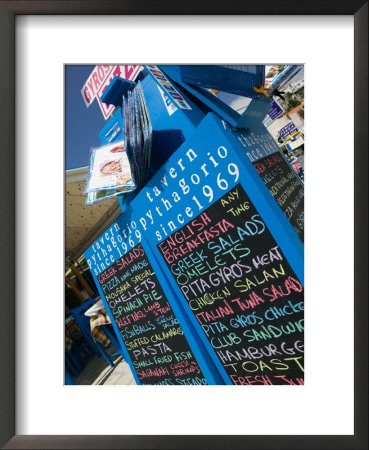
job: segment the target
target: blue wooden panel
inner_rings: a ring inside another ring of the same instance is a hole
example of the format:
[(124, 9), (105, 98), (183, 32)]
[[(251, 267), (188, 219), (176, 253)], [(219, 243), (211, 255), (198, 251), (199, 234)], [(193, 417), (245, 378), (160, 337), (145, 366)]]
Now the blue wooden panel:
[(232, 126), (242, 128), (251, 128), (256, 126), (265, 118), (271, 107), (271, 98), (252, 99), (246, 110), (241, 114), (236, 111), (214, 95), (206, 89), (201, 87), (186, 83), (182, 80), (181, 73), (181, 66), (169, 65), (160, 65), (159, 67), (168, 77), (194, 96), (199, 101), (209, 109), (231, 124)]
[(181, 65), (180, 68), (181, 79), (186, 83), (201, 87), (214, 89), (231, 93), (246, 97), (258, 99), (262, 101), (266, 101), (266, 97), (261, 94), (256, 92), (253, 88), (263, 86), (265, 81), (265, 65), (235, 65), (231, 66), (219, 65)]
[(99, 133), (99, 137), (101, 144), (105, 145), (106, 144), (124, 139), (124, 133), (122, 113), (121, 108), (118, 108), (117, 110), (106, 123)]

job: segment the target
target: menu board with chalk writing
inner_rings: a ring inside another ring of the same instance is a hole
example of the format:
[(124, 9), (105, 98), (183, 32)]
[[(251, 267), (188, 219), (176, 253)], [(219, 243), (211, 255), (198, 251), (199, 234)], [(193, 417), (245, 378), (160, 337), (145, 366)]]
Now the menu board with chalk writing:
[(274, 154), (264, 157), (253, 163), (256, 170), (268, 188), (273, 197), (281, 208), (303, 243), (304, 239), (304, 189), (295, 173), (279, 151)]
[(265, 185), (242, 150), (225, 132), (222, 121), (209, 113), (191, 137), (184, 143), (132, 202), (132, 207), (137, 223), (147, 239), (161, 267), (222, 376), (225, 383), (239, 385), (300, 385), (304, 383), (304, 305), (303, 282), (303, 247), (287, 219), (271, 196)]
[(138, 384), (163, 385), (195, 385), (214, 384), (218, 381), (209, 368), (206, 359), (195, 339), (193, 331), (178, 307), (172, 307), (169, 301), (169, 289), (162, 286), (166, 284), (144, 239), (133, 220), (126, 221), (123, 214), (85, 253), (87, 262), (94, 277), (104, 303), (133, 374)]
[(286, 159), (271, 135), (261, 123), (260, 126), (249, 130), (233, 129), (227, 125), (224, 125), (228, 133), (234, 137), (241, 148), (243, 148), (245, 153), (257, 171), (273, 197), (293, 227), (301, 242), (304, 242), (304, 188), (299, 177)]
[(304, 315), (303, 288), (276, 242), (242, 187), (238, 184), (196, 218), (157, 245), (176, 283), (231, 380), (236, 384), (278, 384), (292, 380), (299, 384), (303, 383), (303, 343)]

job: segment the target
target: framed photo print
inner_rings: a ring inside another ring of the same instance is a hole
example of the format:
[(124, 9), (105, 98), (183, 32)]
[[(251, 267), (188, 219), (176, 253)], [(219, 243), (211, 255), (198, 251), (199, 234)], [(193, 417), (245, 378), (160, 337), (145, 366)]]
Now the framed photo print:
[[(0, 1), (0, 67), (2, 156), (1, 181), (5, 206), (1, 220), (1, 299), (3, 319), (1, 324), (0, 443), (3, 448), (152, 448), (368, 449), (367, 418), (368, 166), (368, 3), (364, 0), (313, 3), (308, 1), (211, 2), (75, 1)], [(96, 366), (81, 377), (86, 360), (105, 364), (103, 371)]]

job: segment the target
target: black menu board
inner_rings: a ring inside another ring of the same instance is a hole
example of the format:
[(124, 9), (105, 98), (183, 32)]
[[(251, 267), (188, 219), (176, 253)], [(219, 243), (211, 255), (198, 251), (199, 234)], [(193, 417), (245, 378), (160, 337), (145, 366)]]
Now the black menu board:
[(294, 228), (301, 241), (304, 242), (304, 189), (293, 170), (286, 161), (279, 151), (273, 154), (262, 158), (253, 163), (255, 168), (289, 221)]
[(97, 277), (107, 303), (118, 327), (121, 336), (131, 359), (133, 367), (141, 384), (158, 385), (190, 385), (207, 384), (188, 342), (153, 270), (142, 244), (138, 244)]
[(280, 248), (241, 185), (237, 185), (200, 214), (161, 242), (157, 246), (173, 278), (188, 305), (189, 316), (202, 327), (202, 336), (218, 365), (223, 368), (233, 384), (243, 385), (262, 384), (267, 385), (290, 384), (300, 385), (304, 383), (303, 367), (304, 319), (304, 300), (303, 287)]

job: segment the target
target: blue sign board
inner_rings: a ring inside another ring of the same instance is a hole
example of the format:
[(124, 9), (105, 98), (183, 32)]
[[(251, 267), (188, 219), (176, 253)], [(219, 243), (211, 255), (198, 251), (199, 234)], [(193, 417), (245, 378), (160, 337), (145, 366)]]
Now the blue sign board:
[(270, 118), (270, 119), (274, 120), (280, 116), (284, 111), (282, 107), (278, 104), (276, 100), (273, 97), (271, 104), (271, 108), (268, 113), (268, 115)]
[(265, 127), (261, 122), (256, 126), (250, 129), (240, 129), (231, 127), (223, 120), (223, 126), (226, 133), (236, 139), (246, 155), (251, 162), (254, 162), (261, 158), (268, 156), (279, 151), (279, 147)]
[(280, 129), (279, 132), (280, 137), (284, 140), (286, 140), (289, 136), (298, 131), (298, 130), (294, 123), (293, 122), (289, 122), (288, 124)]
[(303, 308), (303, 247), (293, 228), (275, 201), (235, 138), (225, 130), (224, 122), (210, 112), (193, 133), (146, 185), (131, 203), (136, 222), (145, 237), (177, 298), (226, 384), (246, 385), (303, 384)]

